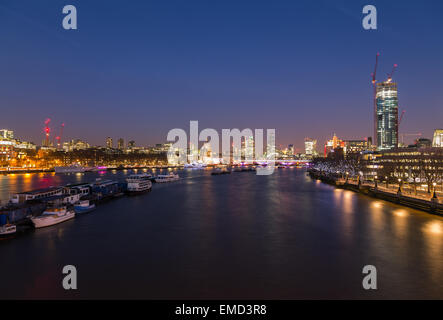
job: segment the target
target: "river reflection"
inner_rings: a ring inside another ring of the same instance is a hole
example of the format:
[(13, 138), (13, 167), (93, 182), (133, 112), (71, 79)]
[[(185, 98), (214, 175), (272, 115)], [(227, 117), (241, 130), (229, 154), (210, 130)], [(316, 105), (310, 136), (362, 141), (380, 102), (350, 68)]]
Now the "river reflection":
[[(329, 186), (308, 177), (302, 169), (277, 169), (272, 176), (258, 176), (250, 172), (233, 173), (229, 175), (211, 176), (209, 170), (180, 171), (181, 181), (169, 184), (154, 184), (152, 193), (135, 197), (123, 197), (98, 206), (95, 211), (60, 225), (35, 231), (20, 237), (0, 243), (1, 257), (0, 272), (11, 276), (3, 278), (0, 298), (139, 298), (158, 299), (227, 298), (262, 299), (325, 298), (443, 298), (443, 218)], [(66, 175), (42, 174), (0, 176), (0, 198), (4, 201), (14, 192), (70, 183), (90, 182), (98, 178), (123, 180), (132, 170), (115, 171)], [(75, 295), (61, 289), (62, 266), (73, 263), (78, 269), (81, 282)], [(376, 265), (379, 276), (379, 290), (370, 293), (361, 288), (362, 268), (368, 264)], [(156, 174), (167, 172), (157, 169)]]

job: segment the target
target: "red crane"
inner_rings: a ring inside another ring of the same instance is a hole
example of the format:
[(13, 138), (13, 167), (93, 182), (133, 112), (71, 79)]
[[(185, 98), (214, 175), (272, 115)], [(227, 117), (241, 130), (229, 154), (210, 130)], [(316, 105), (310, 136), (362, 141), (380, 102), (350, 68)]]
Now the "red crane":
[(45, 121), (45, 126), (44, 130), (45, 134), (45, 146), (49, 146), (49, 142), (50, 130), (49, 124), (51, 120), (52, 119), (48, 118)]
[(377, 145), (377, 115), (376, 96), (376, 75), (378, 63), (378, 58), (380, 54), (381, 53), (377, 53), (376, 56), (376, 60), (374, 70), (371, 74), (372, 78), (373, 92), (373, 106), (374, 126), (373, 128), (374, 138), (373, 140), (375, 145)]
[(387, 82), (391, 82), (392, 81), (392, 77), (395, 71), (395, 69), (399, 66), (396, 64), (394, 64), (391, 73), (388, 74), (388, 77)]
[(405, 110), (402, 110), (400, 117), (399, 118), (398, 125), (399, 127), (401, 123), (405, 112)]

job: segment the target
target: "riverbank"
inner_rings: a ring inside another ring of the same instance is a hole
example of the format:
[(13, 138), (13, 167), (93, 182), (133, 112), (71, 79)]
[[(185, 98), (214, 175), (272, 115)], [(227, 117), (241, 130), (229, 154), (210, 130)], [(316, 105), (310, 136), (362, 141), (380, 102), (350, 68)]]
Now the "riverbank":
[(362, 183), (349, 179), (340, 179), (333, 175), (313, 169), (312, 169), (307, 172), (312, 179), (316, 179), (339, 188), (350, 190), (356, 192), (375, 198), (384, 200), (409, 207), (430, 213), (432, 214), (443, 215), (443, 204), (440, 199), (431, 197), (426, 199), (422, 196), (407, 194), (403, 193), (399, 190), (393, 191), (392, 189), (386, 188), (370, 183)]
[[(114, 170), (121, 171), (119, 170), (149, 169), (183, 169), (183, 166), (179, 166), (157, 165), (151, 166), (131, 166), (125, 167), (121, 166), (115, 167), (108, 167), (101, 169), (94, 169), (82, 171), (85, 172), (103, 171), (110, 170)], [(0, 174), (6, 175), (11, 174), (17, 174), (44, 173), (48, 173), (55, 172), (54, 168), (37, 168), (39, 169), (31, 168), (13, 168), (15, 169), (0, 168)]]

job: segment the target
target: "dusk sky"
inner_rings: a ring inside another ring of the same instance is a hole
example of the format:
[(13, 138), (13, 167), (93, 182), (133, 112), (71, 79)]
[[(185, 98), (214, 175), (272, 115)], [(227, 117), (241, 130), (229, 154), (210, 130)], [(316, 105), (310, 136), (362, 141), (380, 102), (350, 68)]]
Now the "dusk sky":
[[(275, 128), (278, 145), (294, 144), (301, 150), (305, 136), (317, 139), (319, 152), (325, 140), (335, 132), (342, 139), (360, 139), (372, 135), (372, 89), (370, 80), (377, 52), (381, 53), (377, 79), (384, 80), (395, 62), (399, 65), (393, 80), (398, 82), (400, 110), (406, 111), (399, 133), (421, 133), (430, 139), (434, 129), (443, 127), (443, 1), (437, 1), (309, 0), (303, 1), (246, 1), (242, 0), (118, 1), (0, 0), (0, 128), (13, 129), (17, 137), (40, 144), (43, 139), (43, 126), (46, 118), (52, 118), (51, 127), (56, 132), (60, 123), (65, 122), (64, 140), (74, 138), (84, 139), (93, 145), (103, 145), (107, 136), (135, 141), (138, 146), (165, 142), (168, 131), (174, 128), (188, 129), (190, 120), (198, 120), (201, 128)], [(376, 5), (378, 12), (378, 30), (367, 31), (362, 28), (362, 7), (367, 4)], [(62, 7), (68, 4), (76, 5), (78, 12), (78, 30), (63, 30), (62, 25)]]

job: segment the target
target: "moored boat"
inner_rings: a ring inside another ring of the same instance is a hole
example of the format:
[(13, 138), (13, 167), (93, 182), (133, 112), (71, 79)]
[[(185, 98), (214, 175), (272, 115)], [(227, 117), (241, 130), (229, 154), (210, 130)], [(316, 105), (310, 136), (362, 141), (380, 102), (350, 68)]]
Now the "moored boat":
[(70, 166), (55, 166), (54, 169), (55, 173), (81, 173), (86, 171), (88, 169), (79, 165), (72, 165)]
[(74, 218), (76, 213), (72, 210), (68, 210), (65, 206), (60, 208), (49, 208), (44, 211), (42, 215), (36, 217), (30, 218), (36, 228), (40, 228), (50, 226), (61, 223)]
[(171, 173), (172, 174), (166, 175), (159, 175), (155, 177), (156, 184), (157, 183), (163, 183), (175, 181), (179, 180), (179, 176), (180, 175)]
[(184, 165), (184, 169), (204, 169), (207, 165), (202, 163), (192, 162), (193, 163), (186, 164)]
[(150, 179), (153, 177), (149, 174), (143, 173), (141, 174), (135, 174), (131, 175), (126, 179), (127, 183), (127, 193), (130, 194), (134, 194), (143, 193), (151, 190), (152, 186), (152, 183)]
[(95, 208), (95, 204), (89, 202), (91, 201), (88, 200), (82, 200), (80, 201), (74, 205), (74, 209), (75, 213), (79, 214), (80, 213), (87, 213), (93, 211)]
[(15, 225), (9, 224), (5, 224), (7, 225), (0, 226), (0, 237), (5, 237), (13, 235), (17, 232), (17, 229)]

